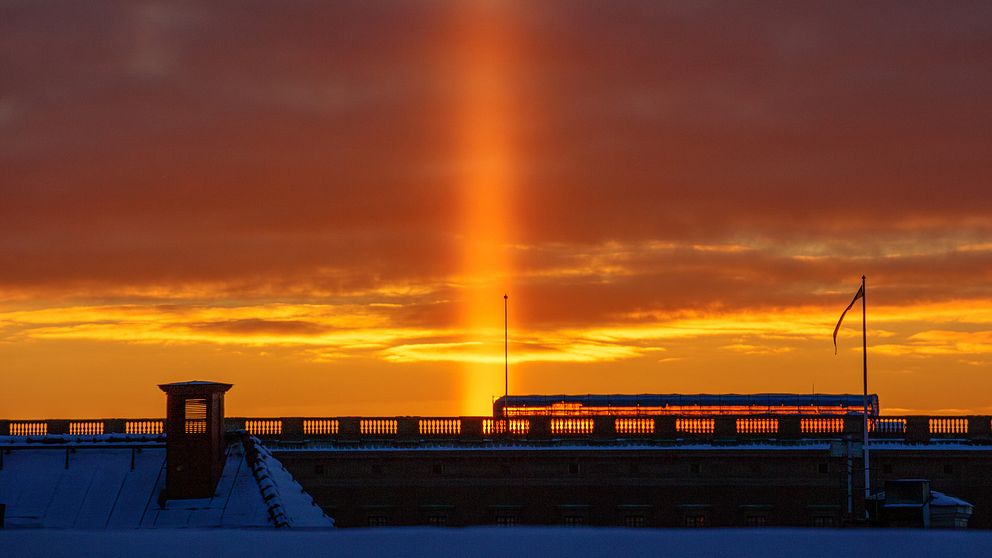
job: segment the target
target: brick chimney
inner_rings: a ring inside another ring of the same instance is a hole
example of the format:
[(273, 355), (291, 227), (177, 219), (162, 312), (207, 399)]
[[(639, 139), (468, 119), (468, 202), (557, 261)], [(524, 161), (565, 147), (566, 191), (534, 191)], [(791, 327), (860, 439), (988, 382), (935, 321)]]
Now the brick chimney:
[(168, 499), (208, 498), (212, 496), (223, 470), (225, 460), (224, 415), (224, 395), (233, 385), (206, 381), (191, 381), (158, 385), (167, 395), (167, 403), (165, 427), (167, 456), (166, 495)]

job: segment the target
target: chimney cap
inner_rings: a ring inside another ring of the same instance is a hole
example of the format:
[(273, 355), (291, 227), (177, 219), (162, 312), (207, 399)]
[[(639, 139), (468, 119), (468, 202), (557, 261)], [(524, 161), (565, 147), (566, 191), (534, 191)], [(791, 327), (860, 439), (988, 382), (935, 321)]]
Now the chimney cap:
[(230, 384), (208, 381), (192, 380), (194, 381), (179, 382), (159, 385), (160, 389), (168, 394), (182, 394), (205, 393), (223, 393), (229, 390), (234, 384)]

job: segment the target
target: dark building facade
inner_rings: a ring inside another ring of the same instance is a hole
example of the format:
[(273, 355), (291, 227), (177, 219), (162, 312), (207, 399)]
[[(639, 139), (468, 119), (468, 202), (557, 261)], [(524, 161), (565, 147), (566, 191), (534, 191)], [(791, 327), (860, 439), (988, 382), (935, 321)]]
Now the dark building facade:
[[(339, 526), (420, 525), (539, 524), (668, 527), (797, 526), (838, 527), (863, 516), (862, 460), (854, 451), (848, 460), (846, 448), (859, 449), (845, 442), (737, 444), (726, 442), (717, 444), (681, 443), (670, 445), (589, 446), (551, 445), (508, 447), (346, 448), (275, 451), (276, 455)], [(880, 488), (888, 478), (929, 478), (933, 488), (976, 504), (970, 526), (992, 529), (992, 479), (986, 474), (992, 459), (992, 447), (968, 449), (888, 443), (873, 450), (873, 485)]]

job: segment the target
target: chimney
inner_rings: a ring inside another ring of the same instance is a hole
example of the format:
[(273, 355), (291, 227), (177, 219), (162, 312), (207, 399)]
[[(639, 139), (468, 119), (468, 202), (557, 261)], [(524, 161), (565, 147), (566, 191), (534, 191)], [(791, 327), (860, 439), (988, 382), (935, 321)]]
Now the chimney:
[(166, 498), (171, 499), (211, 498), (224, 468), (226, 446), (224, 434), (224, 395), (233, 385), (206, 381), (191, 381), (158, 385), (167, 395), (167, 403), (165, 429), (166, 437)]

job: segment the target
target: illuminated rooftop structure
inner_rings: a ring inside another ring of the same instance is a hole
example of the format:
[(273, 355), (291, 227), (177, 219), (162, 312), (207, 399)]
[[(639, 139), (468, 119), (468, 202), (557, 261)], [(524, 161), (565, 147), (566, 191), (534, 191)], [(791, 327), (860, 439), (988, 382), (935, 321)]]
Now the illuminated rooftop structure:
[[(493, 409), (494, 417), (547, 416), (573, 417), (578, 416), (617, 416), (754, 415), (799, 415), (832, 416), (863, 414), (863, 395), (841, 394), (663, 394), (616, 395), (529, 395), (500, 397), (494, 402)], [(879, 415), (879, 400), (875, 393), (868, 396), (868, 415), (874, 417)]]

